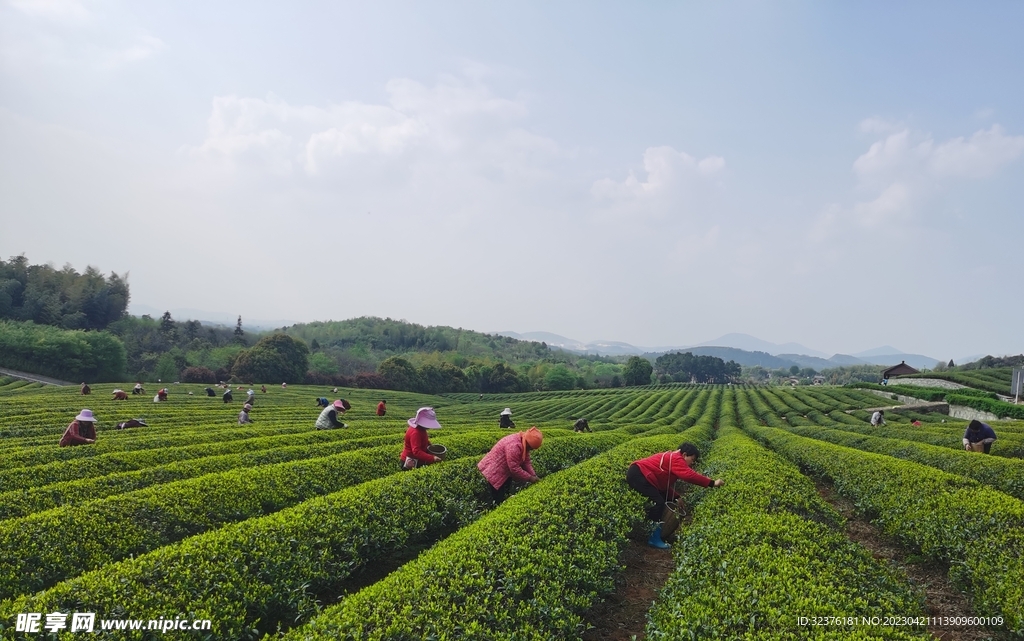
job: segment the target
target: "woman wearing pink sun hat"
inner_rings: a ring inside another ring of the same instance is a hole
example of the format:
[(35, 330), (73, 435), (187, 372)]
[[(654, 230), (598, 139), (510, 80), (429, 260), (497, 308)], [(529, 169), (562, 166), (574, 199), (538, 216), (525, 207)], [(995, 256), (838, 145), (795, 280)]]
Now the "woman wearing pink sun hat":
[(96, 442), (97, 435), (95, 429), (95, 425), (96, 420), (91, 410), (87, 409), (83, 409), (75, 419), (66, 429), (59, 443), (60, 447), (92, 444)]
[(331, 404), (327, 405), (321, 412), (315, 424), (316, 430), (326, 430), (349, 427), (345, 423), (341, 422), (340, 418), (351, 406), (350, 402), (345, 399), (338, 399)]
[(400, 469), (409, 470), (419, 466), (440, 462), (443, 459), (427, 451), (431, 444), (427, 433), (427, 429), (440, 429), (442, 425), (437, 421), (435, 411), (430, 407), (421, 407), (414, 417), (407, 420), (408, 428), (405, 434), (404, 445), (400, 458)]

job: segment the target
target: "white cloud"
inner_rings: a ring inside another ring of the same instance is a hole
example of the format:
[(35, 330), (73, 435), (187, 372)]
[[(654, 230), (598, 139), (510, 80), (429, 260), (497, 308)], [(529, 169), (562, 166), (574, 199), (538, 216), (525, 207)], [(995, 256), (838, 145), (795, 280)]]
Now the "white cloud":
[[(876, 230), (884, 223), (895, 235), (905, 231), (904, 227), (914, 227), (918, 212), (957, 182), (989, 178), (1024, 154), (1024, 136), (1008, 136), (1000, 125), (995, 124), (987, 130), (979, 130), (969, 137), (957, 137), (938, 143), (929, 135), (914, 132), (905, 127), (871, 144), (868, 150), (854, 161), (852, 168), (857, 180), (856, 191), (863, 197), (849, 206), (831, 204), (821, 213), (809, 233), (811, 240), (821, 241), (849, 230), (848, 225), (865, 230)], [(885, 128), (870, 118), (860, 125), (863, 131), (883, 132)]]
[(130, 23), (131, 19), (126, 13), (113, 10), (88, 10), (79, 0), (12, 0), (9, 5), (16, 11), (5, 13), (0, 24), (0, 60), (10, 72), (32, 78), (51, 69), (63, 70), (77, 75), (86, 72), (107, 73), (148, 59), (166, 47), (164, 41), (143, 28)]
[(692, 191), (700, 185), (706, 185), (724, 172), (725, 160), (718, 156), (709, 156), (699, 161), (685, 152), (680, 152), (668, 146), (649, 147), (645, 152), (643, 162), (646, 180), (640, 181), (632, 171), (624, 181), (617, 181), (607, 178), (596, 181), (592, 187), (592, 193), (596, 198), (611, 200), (640, 199), (653, 199), (672, 195), (681, 191)]
[(996, 124), (986, 131), (982, 130), (977, 132), (968, 139), (961, 137), (950, 140), (935, 148), (928, 160), (928, 170), (936, 176), (945, 177), (984, 178), (992, 175), (1002, 167), (1014, 161), (1024, 153), (1024, 136), (1007, 136), (1002, 128)]
[(374, 171), (403, 172), (409, 177), (419, 171), (433, 173), (485, 175), (496, 181), (539, 176), (538, 169), (562, 153), (557, 143), (519, 126), (529, 113), (524, 103), (497, 95), (474, 79), (444, 76), (432, 87), (405, 78), (387, 82), (388, 103), (372, 104), (354, 101), (325, 105), (293, 105), (270, 94), (266, 99), (226, 96), (214, 97), (205, 140), (201, 144), (184, 148), (194, 157), (217, 158), (237, 167), (256, 157), (270, 170), (300, 166), (312, 178)]

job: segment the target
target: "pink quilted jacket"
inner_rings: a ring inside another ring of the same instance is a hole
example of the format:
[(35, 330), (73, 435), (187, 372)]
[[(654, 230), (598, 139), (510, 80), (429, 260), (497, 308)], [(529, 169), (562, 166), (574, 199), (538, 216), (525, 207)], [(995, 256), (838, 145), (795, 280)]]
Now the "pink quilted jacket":
[(523, 446), (521, 434), (517, 432), (506, 436), (499, 440), (486, 456), (478, 463), (478, 467), (483, 475), (494, 488), (499, 489), (511, 477), (521, 481), (526, 481), (537, 475), (531, 464), (528, 451), (524, 462), (523, 457)]

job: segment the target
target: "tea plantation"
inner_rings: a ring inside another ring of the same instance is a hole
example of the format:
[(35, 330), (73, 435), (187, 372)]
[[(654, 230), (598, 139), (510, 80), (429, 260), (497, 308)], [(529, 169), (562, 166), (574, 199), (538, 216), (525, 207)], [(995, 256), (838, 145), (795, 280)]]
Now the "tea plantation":
[[(113, 401), (113, 385), (95, 385), (92, 394), (0, 378), (0, 639), (46, 639), (47, 614), (68, 614), (66, 628), (55, 623), (53, 638), (150, 639), (579, 639), (587, 633), (590, 609), (614, 592), (628, 543), (644, 536), (643, 499), (624, 483), (630, 462), (690, 441), (703, 451), (697, 470), (727, 483), (714, 491), (691, 486), (683, 495), (691, 516), (669, 553), (675, 568), (648, 613), (647, 639), (928, 639), (939, 628), (984, 630), (998, 638), (1024, 636), (1024, 421), (999, 421), (992, 456), (964, 452), (959, 442), (966, 423), (937, 414), (890, 413), (888, 427), (871, 427), (866, 409), (888, 402), (865, 390), (827, 387), (793, 389), (682, 385), (503, 395), (439, 395), (295, 386), (258, 391), (250, 425), (237, 425), (244, 387), (230, 404), (204, 394), (202, 385), (171, 385), (167, 402), (154, 403), (152, 393)], [(823, 486), (846, 498), (883, 532), (922, 558), (945, 564), (951, 584), (970, 595), (970, 622), (931, 622), (924, 595), (905, 573), (846, 536), (843, 516), (821, 496)], [(475, 463), (507, 432), (496, 427), (502, 408), (510, 406), (519, 429), (537, 425), (546, 437), (533, 459), (542, 481), (519, 491), (495, 508)], [(443, 426), (430, 439), (449, 448), (445, 462), (406, 472), (397, 471), (406, 419), (429, 404)], [(84, 406), (99, 417), (97, 444), (64, 448), (56, 446), (65, 427)], [(209, 630), (99, 630), (100, 620), (212, 621)], [(318, 396), (349, 399), (348, 429), (315, 431)], [(71, 613), (95, 613), (94, 632), (71, 632)], [(27, 612), (42, 615), (38, 634), (16, 630)], [(149, 426), (118, 431), (116, 423), (141, 417)], [(575, 434), (571, 422), (586, 417), (594, 433)], [(380, 399), (387, 399), (387, 417), (373, 413)]]

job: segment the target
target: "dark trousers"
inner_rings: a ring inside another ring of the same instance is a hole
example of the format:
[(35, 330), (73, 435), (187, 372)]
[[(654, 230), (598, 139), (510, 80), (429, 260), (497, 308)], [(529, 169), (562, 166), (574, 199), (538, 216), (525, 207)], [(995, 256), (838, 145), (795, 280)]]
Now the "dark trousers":
[(495, 505), (499, 505), (505, 500), (512, 485), (513, 481), (510, 477), (503, 483), (501, 487), (496, 489), (488, 482), (488, 487), (490, 490), (492, 499)]
[(648, 505), (646, 511), (646, 515), (650, 521), (660, 522), (666, 506), (666, 496), (648, 481), (640, 469), (636, 464), (632, 464), (629, 468), (626, 476), (627, 484), (635, 491), (641, 494), (654, 502), (654, 506)]

